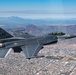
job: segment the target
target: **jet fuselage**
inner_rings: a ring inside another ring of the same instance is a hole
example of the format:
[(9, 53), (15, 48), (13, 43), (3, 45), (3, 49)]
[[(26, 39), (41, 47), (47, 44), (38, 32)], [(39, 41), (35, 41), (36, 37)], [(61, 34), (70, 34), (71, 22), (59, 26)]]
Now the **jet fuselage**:
[(11, 48), (15, 51), (13, 52), (21, 53), (19, 52), (23, 51), (27, 59), (31, 59), (32, 57), (36, 57), (38, 53), (43, 47), (45, 45), (54, 44), (52, 43), (57, 43), (58, 38), (56, 37), (58, 36), (53, 35), (49, 35), (49, 34), (41, 36), (34, 36), (27, 33), (21, 32), (14, 32), (14, 34), (12, 35), (7, 32), (1, 28), (0, 29), (0, 56), (1, 58), (5, 57), (9, 54), (10, 50), (9, 49)]
[(0, 43), (0, 47), (3, 46), (1, 47), (11, 48), (9, 47), (21, 46), (30, 44), (31, 45), (35, 43), (36, 42), (38, 42), (40, 44), (47, 45), (55, 43), (57, 43), (57, 37), (53, 35), (44, 35), (46, 36), (41, 36), (29, 38), (25, 39), (27, 38), (20, 39), (12, 38), (8, 38), (2, 41), (1, 39), (2, 43)]

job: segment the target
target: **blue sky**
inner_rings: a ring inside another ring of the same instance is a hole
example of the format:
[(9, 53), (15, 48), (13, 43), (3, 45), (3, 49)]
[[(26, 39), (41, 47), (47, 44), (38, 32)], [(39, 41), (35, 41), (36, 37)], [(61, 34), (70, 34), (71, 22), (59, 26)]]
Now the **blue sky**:
[(76, 18), (76, 0), (0, 0), (0, 17), (4, 17), (15, 16), (26, 18), (38, 19), (41, 18), (41, 19), (46, 18)]

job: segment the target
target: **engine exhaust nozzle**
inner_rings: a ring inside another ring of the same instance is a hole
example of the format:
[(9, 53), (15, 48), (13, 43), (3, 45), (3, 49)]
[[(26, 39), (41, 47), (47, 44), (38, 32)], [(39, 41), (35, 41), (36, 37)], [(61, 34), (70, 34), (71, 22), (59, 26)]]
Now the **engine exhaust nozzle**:
[(4, 47), (3, 43), (0, 43), (0, 48)]

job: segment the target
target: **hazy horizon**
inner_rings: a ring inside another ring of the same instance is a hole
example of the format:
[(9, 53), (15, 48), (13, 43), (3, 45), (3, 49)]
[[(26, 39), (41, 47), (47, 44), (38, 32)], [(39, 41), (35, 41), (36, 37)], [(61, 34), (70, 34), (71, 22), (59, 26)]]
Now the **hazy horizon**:
[(76, 18), (76, 0), (0, 0), (0, 17), (4, 17), (17, 16), (22, 18), (35, 19), (40, 19), (55, 18), (64, 18), (62, 19), (69, 18)]
[(59, 18), (54, 17), (46, 18), (31, 18), (27, 17), (26, 19), (26, 17), (16, 16), (0, 16), (0, 18), (19, 18), (23, 19), (36, 20), (48, 20), (48, 21), (52, 19), (56, 20), (54, 19), (59, 20), (64, 20), (69, 19), (67, 20), (72, 19), (74, 19), (75, 21), (76, 17), (72, 17), (68, 18), (67, 16), (67, 18), (65, 17), (61, 18), (63, 17), (57, 17)]

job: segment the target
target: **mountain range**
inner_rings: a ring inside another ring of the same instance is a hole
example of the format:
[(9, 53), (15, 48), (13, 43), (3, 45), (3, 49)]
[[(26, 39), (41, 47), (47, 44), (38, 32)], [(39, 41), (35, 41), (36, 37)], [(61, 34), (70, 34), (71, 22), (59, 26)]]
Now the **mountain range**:
[(9, 30), (13, 29), (16, 30), (26, 30), (24, 31), (34, 35), (40, 35), (49, 33), (54, 32), (63, 32), (71, 34), (76, 34), (76, 19), (72, 18), (73, 19), (25, 19), (17, 17), (0, 17), (0, 27), (7, 28)]
[(23, 32), (31, 34), (36, 36), (41, 35), (50, 34), (48, 33), (57, 32), (62, 32), (68, 34), (75, 34), (76, 36), (76, 25), (75, 25), (61, 26), (62, 25), (58, 26), (48, 26), (43, 28), (30, 24), (31, 25), (27, 25), (24, 29), (24, 27), (16, 28), (11, 29), (13, 28), (7, 28), (8, 31), (13, 31), (11, 30), (16, 31), (23, 31)]
[(0, 17), (0, 26), (2, 26), (11, 28), (12, 26), (12, 28), (17, 27), (24, 27), (31, 24), (42, 27), (46, 26), (55, 25), (55, 26), (58, 25), (75, 25), (76, 23), (76, 18), (66, 19), (52, 19), (54, 18), (46, 19), (26, 19), (18, 17)]

